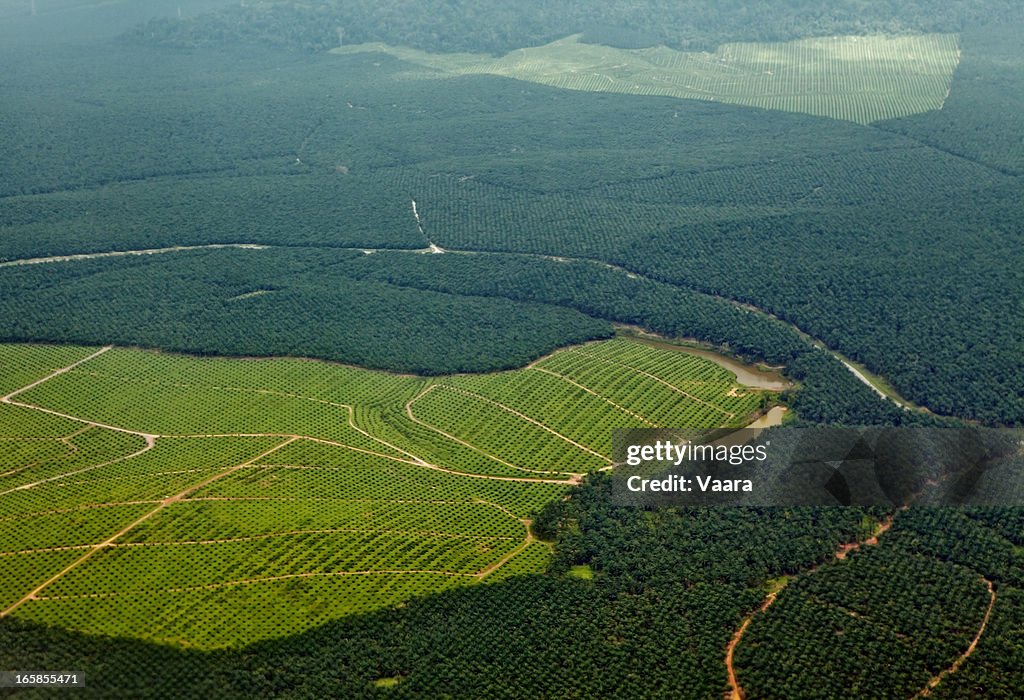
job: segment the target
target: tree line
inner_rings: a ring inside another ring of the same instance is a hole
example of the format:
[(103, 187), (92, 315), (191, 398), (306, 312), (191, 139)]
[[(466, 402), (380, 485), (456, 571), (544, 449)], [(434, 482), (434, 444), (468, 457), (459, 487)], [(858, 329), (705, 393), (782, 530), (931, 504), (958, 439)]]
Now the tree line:
[(182, 20), (171, 18), (154, 20), (130, 32), (131, 39), (181, 46), (190, 46), (237, 41), (275, 45), (303, 51), (320, 51), (344, 44), (378, 41), (440, 52), (471, 51), (499, 54), (518, 48), (546, 43), (570, 34), (583, 33), (588, 40), (629, 48), (662, 44), (684, 50), (710, 50), (727, 41), (778, 41), (811, 36), (854, 34), (923, 32), (957, 32), (971, 22), (1001, 20), (1019, 15), (1019, 7), (1008, 0), (990, 0), (986, 2), (925, 0), (901, 3), (867, 3), (848, 0), (804, 1), (775, 0), (752, 5), (741, 0), (669, 2), (662, 0), (626, 4), (605, 0), (583, 4), (569, 0), (518, 2), (514, 6), (492, 0), (471, 3), (449, 0), (373, 2), (369, 0), (320, 0), (316, 3), (288, 2), (248, 3)]

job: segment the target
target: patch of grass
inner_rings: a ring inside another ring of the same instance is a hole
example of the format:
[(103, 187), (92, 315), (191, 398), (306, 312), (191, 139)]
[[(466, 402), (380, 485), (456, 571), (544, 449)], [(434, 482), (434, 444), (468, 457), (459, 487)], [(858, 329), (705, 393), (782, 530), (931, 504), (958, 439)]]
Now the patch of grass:
[(786, 587), (791, 579), (792, 578), (786, 575), (771, 579), (766, 582), (767, 595), (772, 595), (777, 594), (782, 591), (782, 589)]
[(585, 564), (583, 565), (576, 565), (571, 567), (567, 573), (568, 576), (575, 578), (586, 580), (592, 580), (595, 575), (593, 570), (590, 565)]
[(372, 685), (376, 688), (388, 688), (396, 686), (404, 680), (404, 676), (400, 675), (379, 678), (372, 681)]

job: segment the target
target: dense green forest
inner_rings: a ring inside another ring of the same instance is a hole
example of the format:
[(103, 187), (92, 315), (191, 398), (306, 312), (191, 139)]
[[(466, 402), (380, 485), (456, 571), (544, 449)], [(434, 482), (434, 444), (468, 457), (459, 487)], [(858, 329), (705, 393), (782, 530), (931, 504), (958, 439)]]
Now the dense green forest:
[[(769, 610), (753, 619), (746, 644), (736, 654), (749, 697), (841, 697), (847, 692), (872, 698), (911, 697), (962, 652), (981, 626), (992, 594), (994, 598), (992, 617), (978, 649), (961, 670), (944, 681), (936, 697), (1012, 697), (1018, 691), (1024, 664), (1024, 645), (1020, 625), (1024, 561), (1019, 545), (1024, 522), (1021, 510), (971, 510), (920, 508), (900, 513), (882, 545), (859, 554), (843, 564), (827, 566), (787, 587)], [(914, 649), (913, 638), (929, 638), (929, 645)], [(813, 672), (827, 667), (826, 675)]]
[(232, 3), (222, 0), (0, 0), (0, 46), (52, 46), (73, 43), (83, 43), (113, 38), (156, 18), (189, 18), (219, 10)]
[(1008, 0), (979, 3), (968, 0), (916, 0), (912, 2), (850, 2), (846, 0), (774, 0), (753, 4), (739, 0), (625, 3), (603, 0), (583, 3), (573, 0), (515, 2), (444, 0), (393, 0), (387, 3), (370, 0), (319, 0), (315, 3), (279, 1), (245, 3), (187, 21), (159, 20), (135, 30), (133, 39), (188, 47), (231, 40), (263, 43), (310, 51), (323, 50), (344, 43), (379, 41), (435, 51), (478, 51), (501, 53), (525, 46), (544, 44), (569, 34), (581, 33), (591, 41), (626, 47), (662, 44), (681, 49), (712, 49), (726, 41), (776, 41), (808, 36), (847, 34), (960, 31), (967, 24), (1019, 16), (1019, 5)]
[[(809, 344), (787, 325), (715, 297), (627, 274), (590, 262), (564, 263), (528, 256), (339, 251), (335, 249), (288, 249), (239, 250), (231, 248), (8, 267), (0, 277), (0, 340), (67, 340), (87, 344), (116, 343), (222, 355), (305, 355), (387, 369), (432, 374), (518, 367), (560, 345), (611, 335), (610, 322), (640, 325), (667, 336), (697, 338), (742, 358), (782, 365), (802, 386), (789, 400), (803, 420), (816, 423), (929, 424), (933, 418), (882, 401), (833, 357)], [(53, 265), (68, 269), (54, 285)]]
[(363, 253), (331, 250), (216, 250), (127, 259), (102, 259), (73, 263), (61, 285), (52, 286), (53, 268), (44, 264), (12, 268), (0, 277), (3, 336), (11, 338), (70, 339), (85, 344), (143, 345), (204, 354), (317, 357), (375, 367), (429, 374), (495, 370), (519, 366), (560, 346), (612, 335), (610, 325), (574, 311), (543, 304), (406, 289), (385, 283), (357, 280), (338, 273)]
[[(535, 254), (606, 261), (655, 281), (756, 306), (793, 324), (890, 380), (903, 395), (940, 413), (1011, 425), (1024, 419), (1024, 333), (1020, 325), (1022, 183), (988, 155), (964, 157), (924, 140), (928, 121), (888, 124), (882, 130), (808, 116), (662, 98), (571, 92), (484, 75), (440, 81), (402, 79), (403, 63), (382, 55), (305, 56), (265, 51), (203, 50), (187, 51), (121, 46), (101, 53), (68, 46), (39, 53), (10, 51), (15, 69), (1, 77), (6, 146), (0, 155), (0, 259), (215, 243), (418, 249), (432, 242), (447, 249)], [(1005, 156), (1014, 132), (1008, 118), (976, 128), (979, 147)], [(963, 60), (995, 65), (1006, 48), (966, 34)], [(967, 113), (1008, 114), (996, 89), (975, 93)], [(507, 358), (494, 357), (473, 366), (507, 366)], [(957, 75), (953, 95), (972, 79)], [(415, 265), (442, 265), (432, 255)], [(423, 230), (412, 215), (415, 200)]]
[(884, 128), (908, 135), (927, 144), (1000, 171), (1018, 176), (1024, 174), (1024, 140), (1020, 137), (1024, 129), (1024, 58), (1020, 51), (1020, 33), (1017, 25), (974, 25), (965, 32), (963, 42), (972, 49), (965, 52), (948, 100), (942, 110), (880, 124)]
[[(907, 697), (934, 672), (953, 663), (975, 633), (988, 598), (981, 574), (997, 582), (997, 602), (982, 643), (964, 666), (935, 690), (935, 698), (972, 697), (1011, 697), (1021, 681), (1023, 655), (1020, 556), (1001, 533), (1008, 528), (1020, 534), (1019, 512), (920, 510), (901, 513), (876, 547), (852, 554), (843, 562), (827, 563), (838, 544), (866, 536), (878, 516), (851, 509), (790, 510), (772, 509), (647, 510), (612, 506), (608, 478), (593, 477), (567, 501), (552, 505), (536, 519), (539, 534), (558, 533), (557, 556), (549, 575), (517, 578), (416, 600), (399, 609), (349, 618), (296, 637), (262, 643), (240, 650), (200, 653), (123, 640), (93, 637), (6, 620), (0, 626), (0, 666), (83, 669), (89, 680), (82, 697), (212, 697), (583, 697), (719, 698), (727, 686), (723, 651), (745, 613), (760, 605), (766, 579), (794, 576), (773, 607), (757, 615), (737, 651), (738, 675), (750, 697), (778, 697), (781, 688), (803, 697)], [(812, 635), (827, 634), (831, 623), (849, 632), (841, 648), (829, 638), (815, 646)], [(838, 601), (845, 608), (873, 618), (822, 614), (820, 601)], [(596, 574), (589, 580), (565, 575), (572, 567), (585, 564)], [(785, 671), (804, 666), (815, 670), (801, 677)], [(819, 683), (823, 667), (833, 671), (828, 684)], [(960, 552), (952, 561), (930, 549)], [(398, 682), (387, 689), (373, 684), (382, 678)]]

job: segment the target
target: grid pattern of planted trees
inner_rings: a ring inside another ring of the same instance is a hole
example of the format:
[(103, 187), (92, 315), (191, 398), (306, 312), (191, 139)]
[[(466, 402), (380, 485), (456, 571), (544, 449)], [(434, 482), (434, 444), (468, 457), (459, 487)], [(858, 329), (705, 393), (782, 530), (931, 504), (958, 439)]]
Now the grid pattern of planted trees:
[[(211, 648), (290, 634), (345, 615), (400, 603), (418, 595), (545, 569), (550, 546), (530, 535), (530, 516), (588, 472), (610, 467), (612, 428), (661, 426), (695, 430), (744, 424), (763, 405), (764, 393), (737, 384), (734, 375), (701, 357), (621, 338), (561, 350), (517, 371), (423, 379), (306, 360), (202, 359), (120, 348), (0, 346), (0, 604), (1, 614), (93, 632), (120, 634)], [(266, 614), (242, 614), (255, 606)]]

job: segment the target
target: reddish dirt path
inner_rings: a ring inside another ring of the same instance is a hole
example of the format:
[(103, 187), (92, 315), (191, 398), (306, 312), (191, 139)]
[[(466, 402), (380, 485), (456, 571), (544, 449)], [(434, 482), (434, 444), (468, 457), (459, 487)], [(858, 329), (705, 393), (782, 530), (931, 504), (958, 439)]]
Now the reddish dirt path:
[(773, 592), (767, 596), (765, 600), (759, 608), (747, 616), (732, 637), (727, 647), (725, 660), (730, 688), (729, 700), (742, 700), (744, 693), (736, 676), (733, 659), (735, 650), (756, 613), (766, 611), (776, 600), (778, 592)]
[(997, 596), (992, 581), (982, 577), (982, 581), (986, 584), (990, 598), (989, 604), (977, 633), (964, 653), (954, 661), (952, 665), (931, 679), (926, 686), (913, 697), (913, 699), (927, 697), (941, 683), (944, 678), (958, 670), (974, 652), (988, 624)]
[[(878, 544), (878, 539), (892, 527), (894, 517), (890, 516), (879, 524), (871, 537), (865, 540), (857, 542), (844, 544), (839, 547), (834, 556), (835, 560), (843, 560), (851, 553), (859, 549), (863, 546), (874, 546)], [(806, 573), (811, 573), (821, 566), (819, 565)]]
[[(731, 700), (743, 700), (745, 694), (736, 674), (734, 663), (734, 653), (753, 618), (756, 614), (765, 612), (776, 600), (781, 589), (768, 595), (760, 607), (748, 614), (732, 637), (726, 649), (725, 661), (730, 689), (726, 696)], [(833, 561), (842, 560), (852, 552), (863, 546), (873, 546), (877, 544), (879, 537), (889, 530), (893, 523), (893, 516), (889, 516), (886, 520), (879, 523), (873, 535), (865, 540), (840, 544), (833, 556)], [(824, 564), (819, 564), (797, 575), (808, 575), (820, 568)], [(793, 576), (790, 580), (797, 577)]]

